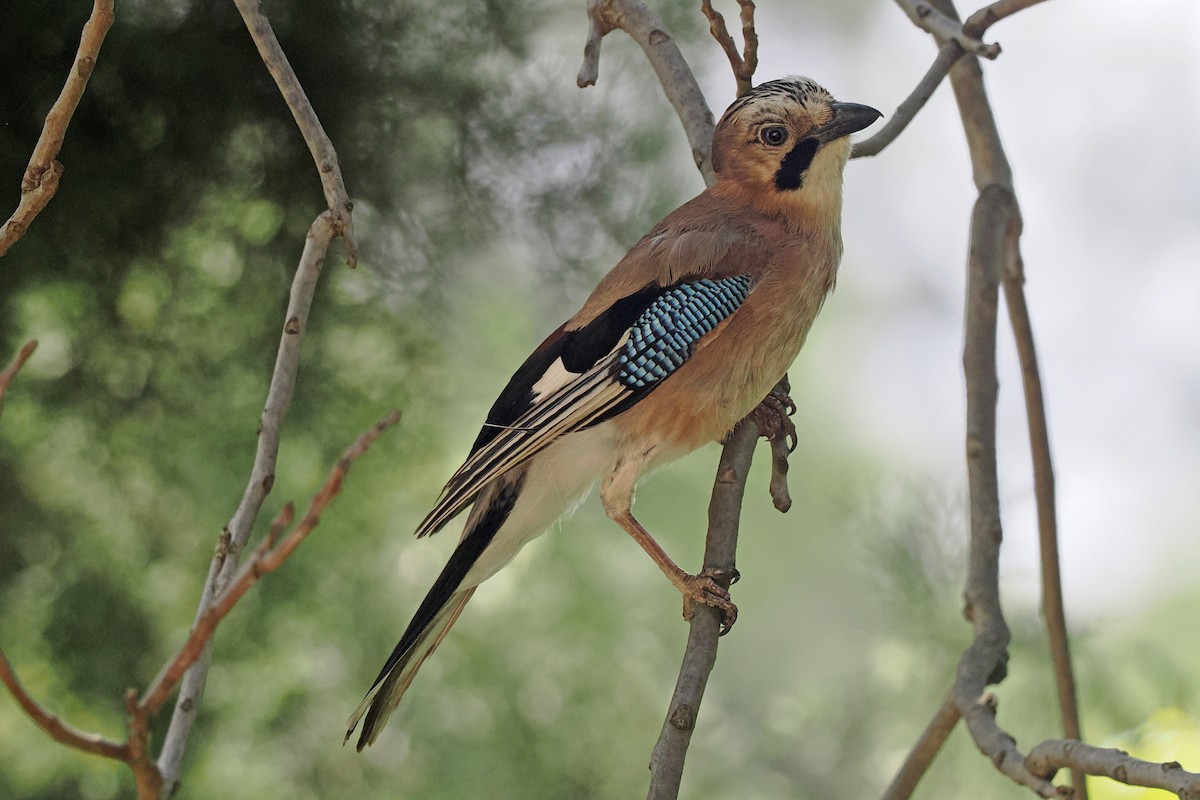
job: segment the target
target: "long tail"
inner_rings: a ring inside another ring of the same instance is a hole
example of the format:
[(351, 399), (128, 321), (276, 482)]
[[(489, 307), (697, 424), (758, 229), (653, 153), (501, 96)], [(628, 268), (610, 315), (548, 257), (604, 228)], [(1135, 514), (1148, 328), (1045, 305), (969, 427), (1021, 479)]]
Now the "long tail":
[(478, 581), (473, 579), (467, 586), (464, 581), (511, 512), (524, 482), (525, 469), (518, 468), (500, 477), (480, 494), (467, 521), (462, 539), (417, 611), (364, 699), (347, 720), (346, 742), (352, 736), (361, 719), (364, 724), (356, 747), (360, 751), (374, 743), (423, 663), (436, 649), (460, 615), (474, 592)]

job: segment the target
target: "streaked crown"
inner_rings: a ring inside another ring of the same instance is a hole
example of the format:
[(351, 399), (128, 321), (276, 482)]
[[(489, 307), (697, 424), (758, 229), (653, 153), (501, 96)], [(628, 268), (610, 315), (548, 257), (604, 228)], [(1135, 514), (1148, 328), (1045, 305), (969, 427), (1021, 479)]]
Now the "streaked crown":
[[(752, 192), (803, 194), (806, 184), (822, 184), (813, 188), (824, 194), (835, 193), (839, 204), (841, 173), (850, 152), (849, 134), (865, 128), (882, 115), (870, 106), (837, 102), (830, 92), (808, 78), (793, 76), (763, 83), (746, 93), (729, 106), (718, 124), (714, 135), (712, 160), (719, 181), (736, 181)], [(835, 182), (837, 188), (825, 184)]]

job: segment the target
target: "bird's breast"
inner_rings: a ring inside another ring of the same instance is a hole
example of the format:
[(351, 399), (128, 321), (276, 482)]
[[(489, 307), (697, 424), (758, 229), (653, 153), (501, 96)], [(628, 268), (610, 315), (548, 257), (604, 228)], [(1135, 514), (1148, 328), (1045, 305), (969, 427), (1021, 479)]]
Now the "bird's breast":
[(820, 248), (804, 247), (800, 261), (779, 263), (760, 280), (741, 307), (700, 343), (690, 359), (639, 404), (615, 419), (629, 447), (654, 448), (664, 454), (664, 459), (678, 456), (724, 436), (764, 398), (792, 365), (835, 279), (841, 243), (832, 238)]

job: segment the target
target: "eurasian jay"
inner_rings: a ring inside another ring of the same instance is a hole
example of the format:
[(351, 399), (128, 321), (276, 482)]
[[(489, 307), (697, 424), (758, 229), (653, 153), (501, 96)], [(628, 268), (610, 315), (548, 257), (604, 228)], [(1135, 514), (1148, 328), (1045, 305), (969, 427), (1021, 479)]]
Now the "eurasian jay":
[(864, 129), (882, 115), (870, 106), (836, 102), (829, 92), (806, 78), (791, 77), (762, 84), (733, 102), (716, 127), (711, 147), (716, 183), (658, 223), (600, 282), (579, 311), (545, 339), (518, 369), (494, 403), (465, 463), (454, 473), (416, 532), (419, 537), (434, 533), (471, 506), (459, 544), (415, 614), (366, 697), (347, 721), (347, 741), (365, 714), (358, 750), (374, 742), (420, 667), (446, 635), (477, 588), (600, 482), (603, 510), (644, 548), (684, 598), (686, 617), (695, 601), (721, 609), (729, 625), (736, 613), (728, 592), (708, 574), (690, 575), (674, 563), (631, 513), (635, 483), (646, 472), (722, 437), (759, 404), (790, 367), (834, 282), (841, 253), (842, 173), (851, 151), (850, 134)]

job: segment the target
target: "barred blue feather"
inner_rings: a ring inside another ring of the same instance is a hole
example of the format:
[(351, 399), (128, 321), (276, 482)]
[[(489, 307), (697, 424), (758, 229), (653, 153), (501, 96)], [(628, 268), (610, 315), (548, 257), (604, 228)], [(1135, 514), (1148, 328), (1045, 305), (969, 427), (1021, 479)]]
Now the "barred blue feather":
[(678, 285), (657, 298), (638, 318), (630, 330), (630, 335), (617, 359), (616, 380), (631, 388), (641, 388), (662, 380), (681, 366), (691, 356), (695, 343), (739, 307), (750, 291), (750, 276), (736, 275), (716, 281), (708, 279)]

